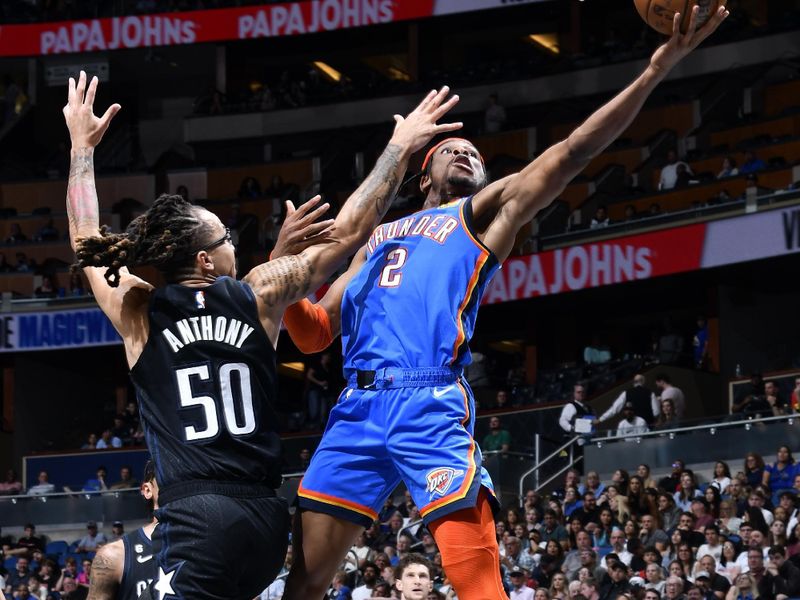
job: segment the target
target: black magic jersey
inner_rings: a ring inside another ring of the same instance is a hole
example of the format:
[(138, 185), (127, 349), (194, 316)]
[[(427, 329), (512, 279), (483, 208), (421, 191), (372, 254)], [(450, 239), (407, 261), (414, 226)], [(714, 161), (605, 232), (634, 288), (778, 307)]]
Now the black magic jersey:
[(156, 560), (154, 560), (152, 542), (145, 534), (142, 527), (135, 531), (122, 537), (124, 552), (124, 565), (122, 578), (118, 595), (118, 600), (138, 600), (158, 573), (158, 566)]
[(273, 405), (276, 397), (275, 378), (275, 351), (259, 320), (255, 296), (250, 287), (229, 277), (220, 277), (212, 284), (200, 289), (174, 284), (154, 289), (149, 310), (149, 335), (144, 350), (130, 373), (136, 388), (148, 447), (155, 464), (157, 481), (162, 489), (174, 484), (195, 480), (250, 482), (277, 488), (280, 484), (280, 446)]

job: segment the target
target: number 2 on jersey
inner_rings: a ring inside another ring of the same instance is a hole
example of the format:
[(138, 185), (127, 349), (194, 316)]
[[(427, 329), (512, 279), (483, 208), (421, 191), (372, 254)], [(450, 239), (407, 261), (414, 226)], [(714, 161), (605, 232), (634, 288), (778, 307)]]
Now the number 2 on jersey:
[[(245, 363), (226, 363), (219, 368), (218, 377), (220, 394), (222, 398), (224, 424), (230, 435), (235, 436), (247, 435), (255, 431), (256, 425), (250, 381), (250, 369)], [(206, 425), (205, 429), (198, 430), (194, 425), (189, 425), (184, 428), (186, 441), (190, 442), (215, 438), (220, 432), (220, 420), (218, 415), (217, 402), (210, 396), (205, 395), (197, 396), (193, 395), (190, 378), (197, 377), (201, 381), (210, 381), (209, 365), (205, 364), (176, 370), (180, 404), (181, 408), (199, 407), (203, 409)], [(243, 419), (241, 425), (237, 417), (232, 388), (232, 373), (238, 374), (239, 388), (239, 397), (241, 401), (240, 413)]]
[(382, 269), (378, 285), (385, 288), (397, 287), (400, 285), (402, 278), (401, 270), (408, 257), (408, 251), (404, 248), (395, 248), (387, 253), (386, 258), (387, 265)]

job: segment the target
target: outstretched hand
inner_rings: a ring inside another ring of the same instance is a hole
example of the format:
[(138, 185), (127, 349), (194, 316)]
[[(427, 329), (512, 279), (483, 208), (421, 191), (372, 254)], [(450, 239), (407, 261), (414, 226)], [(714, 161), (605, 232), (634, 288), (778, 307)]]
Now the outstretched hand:
[(432, 90), (413, 111), (406, 116), (394, 115), (395, 125), (392, 142), (408, 146), (413, 153), (426, 146), (433, 137), (440, 133), (453, 131), (461, 128), (464, 124), (459, 122), (440, 124), (435, 123), (440, 119), (459, 101), (459, 95), (454, 95), (447, 100), (450, 90), (449, 86), (443, 86), (440, 91)]
[(270, 255), (270, 259), (274, 259), (284, 256), (298, 254), (310, 246), (326, 241), (330, 236), (334, 219), (329, 219), (317, 222), (317, 219), (326, 213), (331, 206), (326, 202), (320, 205), (321, 195), (316, 195), (296, 209), (291, 199), (286, 201), (287, 213), (283, 224), (280, 229), (276, 244)]
[(686, 34), (681, 34), (680, 27), (683, 17), (681, 13), (676, 12), (673, 18), (673, 31), (669, 41), (658, 48), (651, 58), (650, 64), (659, 71), (667, 72), (710, 36), (730, 14), (723, 2), (705, 24), (698, 29), (697, 22), (699, 11), (699, 6), (695, 5), (692, 10)]
[(116, 103), (111, 105), (100, 118), (93, 113), (93, 104), (98, 84), (98, 77), (93, 77), (87, 88), (87, 76), (85, 72), (81, 71), (77, 82), (70, 76), (68, 86), (68, 99), (63, 111), (73, 148), (94, 147), (100, 142), (114, 116), (122, 107)]

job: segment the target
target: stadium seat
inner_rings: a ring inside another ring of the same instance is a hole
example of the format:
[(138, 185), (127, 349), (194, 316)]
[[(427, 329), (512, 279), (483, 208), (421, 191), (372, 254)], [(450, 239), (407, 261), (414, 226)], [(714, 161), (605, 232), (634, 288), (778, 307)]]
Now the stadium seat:
[(49, 556), (57, 556), (67, 554), (69, 546), (67, 542), (62, 540), (54, 541), (48, 543), (45, 548), (45, 554)]

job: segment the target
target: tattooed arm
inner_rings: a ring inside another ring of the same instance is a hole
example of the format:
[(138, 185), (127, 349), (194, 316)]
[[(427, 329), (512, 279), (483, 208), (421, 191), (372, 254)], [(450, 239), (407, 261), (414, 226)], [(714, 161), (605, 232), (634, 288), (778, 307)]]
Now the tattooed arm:
[(446, 100), (450, 89), (445, 86), (438, 93), (434, 90), (406, 117), (395, 115), (396, 124), (392, 138), (370, 173), (342, 207), (323, 243), (305, 249), (297, 255), (281, 257), (258, 266), (245, 276), (244, 281), (250, 284), (258, 298), (261, 320), (274, 344), (277, 340), (280, 322), (284, 309), (290, 304), (303, 298), (323, 284), (337, 268), (365, 242), (388, 210), (405, 172), (411, 155), (426, 145), (435, 134), (461, 128), (461, 123), (436, 125), (436, 121), (449, 111), (458, 101), (458, 95)]
[(119, 540), (99, 548), (92, 563), (90, 582), (87, 600), (115, 600), (122, 580), (124, 564), (124, 549), (123, 542)]
[[(99, 80), (95, 76), (87, 87), (87, 76), (82, 70), (77, 81), (70, 77), (68, 88), (68, 100), (63, 112), (71, 140), (71, 160), (66, 201), (71, 247), (75, 250), (79, 240), (85, 237), (99, 235), (99, 206), (95, 180), (93, 159), (95, 147), (99, 144), (113, 117), (120, 109), (120, 104), (112, 104), (101, 118), (93, 113), (93, 104)], [(146, 316), (143, 310), (152, 286), (128, 273), (127, 269), (120, 269), (120, 286), (112, 289), (104, 279), (105, 268), (88, 267), (83, 270), (98, 304), (124, 339), (128, 361), (131, 366), (135, 363), (147, 336)]]

